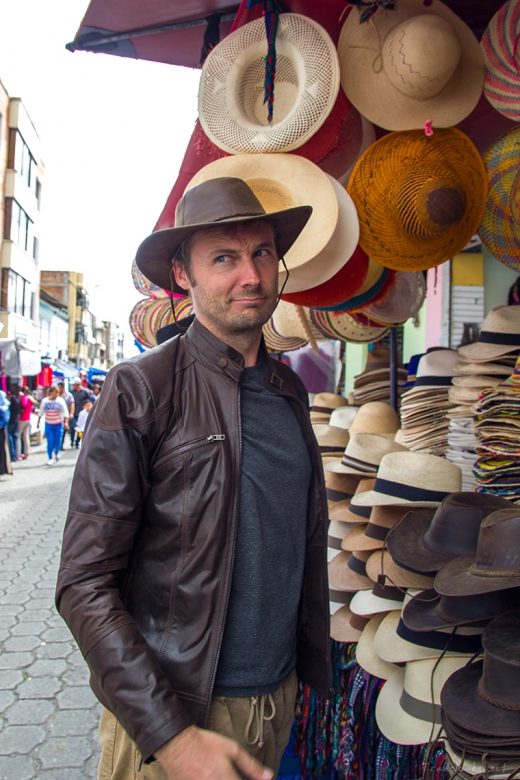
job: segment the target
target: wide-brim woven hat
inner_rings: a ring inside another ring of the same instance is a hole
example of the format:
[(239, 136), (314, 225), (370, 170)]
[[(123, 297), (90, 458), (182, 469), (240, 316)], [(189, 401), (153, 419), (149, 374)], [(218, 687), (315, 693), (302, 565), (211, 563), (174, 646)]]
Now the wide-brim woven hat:
[(374, 489), (365, 493), (356, 494), (352, 501), (358, 506), (403, 505), (412, 507), (436, 507), (448, 494), (461, 491), (461, 471), (459, 467), (439, 456), (423, 453), (404, 451), (389, 453), (382, 458), (378, 472)]
[(518, 40), (520, 33), (520, 3), (516, 0), (510, 0), (502, 5), (492, 18), (482, 36), (481, 43), (484, 52), (485, 68), (484, 93), (487, 99), (498, 112), (515, 121), (520, 121), (520, 60), (518, 48)]
[(372, 401), (362, 405), (359, 410), (350, 428), (350, 435), (372, 433), (380, 435), (384, 434), (393, 436), (399, 428), (399, 415), (390, 403), (382, 401)]
[(268, 351), (275, 354), (280, 354), (300, 349), (308, 345), (308, 340), (300, 337), (288, 337), (280, 335), (276, 330), (271, 317), (268, 322), (264, 324), (262, 329), (265, 343)]
[(384, 736), (392, 742), (403, 745), (417, 745), (429, 742), (434, 723), (438, 727), (441, 722), (441, 711), (440, 702), (441, 692), (448, 678), (467, 663), (468, 656), (460, 658), (445, 657), (440, 660), (436, 658), (415, 660), (407, 663), (387, 680), (378, 697), (375, 713), (378, 727)]
[(419, 396), (419, 392), (428, 389), (428, 396), (431, 397), (430, 389), (449, 387), (455, 371), (455, 367), (457, 363), (457, 351), (443, 348), (433, 350), (422, 355), (417, 366), (414, 387), (405, 394), (405, 397), (410, 400)]
[(388, 326), (374, 328), (370, 326), (366, 326), (359, 323), (347, 312), (331, 312), (313, 308), (309, 309), (311, 321), (323, 337), (336, 340), (355, 343), (369, 343), (380, 340), (388, 332)]
[[(336, 194), (338, 203), (338, 218), (335, 230), (326, 246), (315, 257), (309, 257), (309, 261), (292, 269), (288, 277), (285, 269), (281, 271), (279, 277), (279, 288), (284, 290), (284, 299), (300, 302), (285, 296), (285, 292), (290, 293), (299, 293), (300, 300), (304, 291), (327, 282), (343, 270), (341, 281), (346, 283), (346, 291), (350, 288), (358, 289), (363, 282), (365, 270), (368, 264), (356, 251), (359, 237), (359, 224), (356, 209), (350, 196), (342, 185), (326, 173)], [(354, 279), (350, 280), (345, 270), (354, 254), (353, 271)]]
[(357, 13), (351, 12), (343, 25), (338, 43), (342, 85), (348, 97), (360, 112), (375, 124), (386, 129), (403, 131), (420, 128), (429, 121), (437, 128), (452, 127), (468, 116), (477, 104), (482, 92), (484, 77), (483, 55), (477, 39), (471, 29), (449, 8), (438, 0), (431, 0), (427, 6), (417, 0), (399, 0), (398, 4), (387, 9), (380, 6), (367, 23), (362, 23)]
[(380, 658), (376, 652), (374, 646), (374, 640), (377, 630), (386, 614), (375, 614), (369, 621), (361, 633), (356, 648), (356, 660), (360, 667), (371, 675), (386, 680), (394, 674), (398, 669), (397, 665), (387, 662)]
[(333, 41), (323, 27), (309, 17), (298, 14), (286, 13), (279, 15), (276, 36), (276, 72), (272, 122), (268, 118), (268, 110), (264, 102), (264, 80), (266, 73), (267, 40), (264, 18), (258, 19), (242, 26), (223, 39), (208, 55), (202, 69), (199, 91), (198, 111), (202, 127), (209, 139), (218, 147), (229, 153), (283, 152), (299, 147), (318, 130), (332, 111), (340, 85), (338, 56)]
[(356, 591), (362, 589), (368, 589), (372, 587), (373, 583), (366, 574), (365, 565), (370, 553), (362, 551), (350, 554), (345, 552), (339, 552), (328, 564), (329, 585), (333, 590), (348, 591)]
[(193, 309), (191, 298), (177, 298), (173, 300), (175, 311), (175, 320), (172, 311), (170, 297), (161, 297), (159, 298), (149, 298), (139, 301), (132, 309), (129, 316), (129, 323), (132, 333), (139, 343), (146, 347), (151, 348), (157, 345), (156, 332), (166, 326), (192, 315)]
[[(235, 177), (244, 181), (252, 191), (271, 221), (273, 215), (295, 208), (312, 207), (312, 212), (302, 231), (289, 247), (285, 246), (286, 227), (282, 218), (275, 226), (278, 249), (289, 271), (304, 265), (319, 254), (328, 245), (338, 225), (340, 208), (335, 186), (330, 177), (312, 162), (296, 154), (239, 154), (218, 159), (201, 168), (190, 180), (185, 195), (196, 186), (221, 177)], [(284, 241), (280, 247), (278, 236)], [(284, 270), (280, 264), (280, 274)]]
[[(283, 258), (299, 237), (308, 222), (312, 212), (312, 206), (281, 199), (277, 201), (279, 208), (274, 205), (270, 209), (264, 208), (261, 201), (243, 179), (240, 174), (207, 176), (207, 170), (211, 164), (202, 169), (198, 187), (192, 181), (177, 205), (175, 215), (175, 226), (158, 230), (149, 235), (138, 247), (135, 259), (137, 266), (150, 281), (162, 288), (185, 294), (172, 275), (172, 259), (177, 256), (181, 244), (199, 230), (213, 227), (260, 221), (272, 225), (276, 239), (277, 252)], [(335, 224), (337, 217), (337, 200), (332, 187), (327, 180), (330, 191), (331, 221)], [(310, 166), (319, 172), (318, 178), (326, 176), (315, 165), (306, 161), (303, 167)], [(276, 177), (273, 172), (272, 188), (278, 192)], [(292, 160), (304, 159), (291, 155), (285, 155)], [(328, 225), (329, 216), (324, 219)]]
[(483, 158), (486, 166), (489, 182), (489, 188), (481, 223), (478, 232), (481, 239), (496, 259), (514, 270), (520, 269), (520, 181), (518, 165), (518, 152), (520, 145), (520, 128), (515, 128), (501, 138), (486, 151)]
[(274, 328), (281, 336), (288, 338), (293, 338), (295, 337), (309, 341), (323, 338), (323, 336), (311, 323), (309, 317), (309, 309), (291, 304), (281, 300), (278, 303), (271, 317)]
[(363, 314), (373, 321), (382, 325), (395, 325), (402, 324), (418, 313), (425, 300), (426, 292), (426, 282), (423, 272), (397, 272), (382, 296), (374, 303), (369, 304), (361, 310)]
[(462, 251), (481, 223), (488, 186), (487, 175), (483, 160), (473, 143), (465, 134), (455, 128), (437, 130), (429, 138), (421, 131), (390, 133), (382, 137), (366, 150), (355, 165), (347, 186), (357, 209), (360, 225), (360, 245), (368, 255), (383, 265), (399, 271), (419, 271), (438, 265)]
[[(393, 278), (393, 272), (383, 266), (369, 257), (366, 275), (363, 282), (358, 289), (351, 294), (346, 291), (339, 303), (324, 305), (317, 307), (329, 311), (356, 311), (369, 304), (377, 301), (383, 296), (390, 285)], [(356, 252), (363, 251), (358, 245)]]
[(356, 614), (364, 616), (371, 616), (376, 614), (385, 613), (395, 610), (401, 611), (405, 593), (404, 590), (390, 585), (382, 585), (374, 582), (373, 589), (360, 591), (352, 597), (351, 604), (352, 611)]
[(474, 343), (459, 347), (458, 354), (469, 361), (491, 361), (512, 352), (520, 352), (520, 306), (514, 305), (503, 305), (490, 310), (483, 321), (479, 339)]
[[(283, 288), (282, 299), (292, 303), (314, 307), (335, 305), (344, 300), (345, 296), (356, 295), (363, 285), (368, 273), (369, 265), (369, 258), (358, 245), (352, 255), (336, 273), (328, 280), (315, 286), (295, 292), (286, 291), (288, 285), (291, 289), (302, 286), (316, 279), (317, 269), (313, 271), (316, 259), (310, 261), (291, 272), (288, 279), (286, 273), (280, 274), (279, 286)], [(323, 265), (323, 259), (320, 254), (317, 263)], [(283, 286), (286, 279), (288, 283)]]

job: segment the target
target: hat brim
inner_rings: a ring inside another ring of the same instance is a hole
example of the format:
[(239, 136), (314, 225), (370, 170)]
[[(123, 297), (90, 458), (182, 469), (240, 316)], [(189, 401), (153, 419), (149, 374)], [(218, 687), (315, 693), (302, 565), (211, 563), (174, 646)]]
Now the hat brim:
[(433, 587), (433, 579), (425, 575), (415, 573), (398, 565), (392, 558), (389, 552), (381, 550), (374, 551), (368, 559), (366, 565), (366, 572), (373, 582), (377, 582), (380, 575), (382, 574), (389, 578), (393, 586), (409, 589), (425, 589)]
[(424, 545), (424, 537), (431, 524), (435, 510), (427, 508), (410, 511), (390, 530), (386, 540), (386, 545), (392, 557), (397, 564), (409, 571), (432, 576), (446, 563), (451, 560), (453, 556), (440, 554), (430, 550)]
[(442, 595), (454, 596), (475, 595), (516, 587), (520, 587), (520, 576), (479, 576), (473, 573), (472, 569), (475, 565), (475, 559), (471, 557), (457, 557), (446, 564), (440, 569), (435, 578), (435, 589)]
[(299, 236), (312, 214), (312, 208), (308, 206), (298, 206), (285, 210), (258, 215), (233, 217), (217, 222), (175, 227), (155, 231), (144, 240), (138, 248), (135, 259), (137, 266), (146, 277), (155, 284), (164, 289), (185, 294), (186, 290), (178, 285), (172, 273), (172, 262), (179, 250), (181, 243), (200, 230), (241, 223), (245, 224), (258, 221), (272, 224), (275, 236), (277, 251), (282, 258)]
[(373, 490), (356, 494), (354, 502), (356, 506), (408, 506), (416, 508), (427, 508), (440, 506), (441, 501), (420, 501), (416, 502), (383, 493)]
[(372, 590), (363, 590), (356, 593), (353, 597), (351, 603), (351, 609), (353, 613), (361, 616), (374, 615), (380, 613), (386, 613), (395, 610), (402, 610), (402, 601), (388, 599), (375, 595)]
[(350, 622), (350, 618), (352, 617), (352, 613), (348, 606), (344, 605), (332, 614), (330, 620), (330, 635), (333, 640), (344, 643), (357, 642), (361, 635), (361, 630), (355, 628)]
[(371, 675), (381, 679), (387, 680), (400, 668), (394, 664), (385, 661), (378, 656), (374, 648), (374, 637), (385, 615), (383, 614), (376, 614), (370, 620), (361, 633), (356, 648), (356, 660), (360, 667)]
[(385, 683), (377, 699), (375, 713), (377, 725), (382, 734), (391, 742), (402, 745), (416, 745), (423, 744), (429, 741), (433, 723), (421, 720), (410, 715), (402, 708), (400, 701), (404, 687), (404, 669), (398, 669)]

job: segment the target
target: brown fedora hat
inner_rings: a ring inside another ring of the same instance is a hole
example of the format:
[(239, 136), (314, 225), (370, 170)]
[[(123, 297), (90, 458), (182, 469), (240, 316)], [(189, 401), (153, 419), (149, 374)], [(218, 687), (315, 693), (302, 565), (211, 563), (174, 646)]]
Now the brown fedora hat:
[(510, 509), (502, 509), (491, 513), (483, 520), (479, 532), (476, 557), (457, 557), (441, 568), (435, 577), (435, 589), (442, 595), (460, 596), (486, 593), (520, 586), (520, 508), (513, 505)]
[[(198, 230), (212, 226), (260, 220), (273, 225), (278, 253), (282, 258), (294, 243), (310, 218), (312, 211), (310, 206), (296, 206), (292, 208), (267, 213), (256, 196), (246, 182), (239, 178), (229, 177), (220, 177), (205, 181), (185, 192), (177, 205), (175, 219), (175, 227), (155, 231), (142, 242), (138, 248), (135, 259), (138, 267), (148, 279), (162, 288), (170, 289), (171, 262), (178, 252), (182, 242)], [(178, 292), (186, 292), (181, 288), (173, 281), (173, 289)]]
[(441, 696), (441, 705), (449, 719), (459, 726), (483, 737), (514, 738), (517, 745), (520, 741), (520, 676), (519, 672), (520, 648), (520, 609), (501, 614), (487, 626), (483, 633), (482, 642), (484, 653), (483, 661), (474, 662), (453, 674), (445, 684)]
[(402, 613), (402, 618), (406, 627), (414, 631), (436, 631), (444, 628), (467, 625), (475, 623), (482, 625), (490, 621), (502, 613), (520, 607), (520, 589), (513, 589), (469, 596), (441, 596), (433, 588), (416, 594), (405, 606)]
[(483, 519), (493, 511), (511, 508), (511, 503), (505, 499), (493, 495), (470, 492), (457, 492), (448, 495), (434, 511), (426, 509), (409, 511), (403, 518), (389, 533), (386, 543), (391, 556), (400, 566), (415, 572), (433, 575), (445, 564), (456, 557), (475, 555), (479, 531)]

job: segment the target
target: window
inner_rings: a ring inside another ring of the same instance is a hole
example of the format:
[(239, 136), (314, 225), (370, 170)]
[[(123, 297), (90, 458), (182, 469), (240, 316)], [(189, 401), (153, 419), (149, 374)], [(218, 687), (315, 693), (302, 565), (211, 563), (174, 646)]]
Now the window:
[(14, 198), (5, 198), (4, 238), (13, 241), (25, 251), (30, 252), (34, 258), (34, 250), (33, 235), (34, 225), (32, 221)]
[(9, 143), (8, 166), (13, 169), (22, 177), (26, 184), (30, 189), (34, 189), (36, 197), (38, 197), (37, 186), (38, 188), (36, 173), (36, 162), (18, 129), (11, 129), (9, 137)]
[(0, 308), (27, 318), (32, 318), (32, 310), (34, 306), (34, 294), (31, 284), (25, 279), (11, 269), (2, 269), (2, 282), (0, 294)]
[(79, 344), (87, 344), (87, 338), (86, 329), (84, 325), (80, 322), (76, 322), (75, 329), (75, 342)]

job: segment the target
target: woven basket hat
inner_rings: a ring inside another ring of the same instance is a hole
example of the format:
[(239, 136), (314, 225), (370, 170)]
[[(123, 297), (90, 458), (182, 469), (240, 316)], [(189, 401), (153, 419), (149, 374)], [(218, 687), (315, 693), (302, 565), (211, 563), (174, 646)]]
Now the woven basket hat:
[(479, 235), (492, 254), (505, 265), (516, 270), (520, 270), (520, 177), (519, 173), (520, 129), (515, 128), (505, 135), (486, 151), (484, 159), (489, 179), (489, 190), (480, 227), (478, 231)]
[(272, 353), (279, 354), (297, 350), (308, 345), (308, 340), (300, 337), (285, 337), (280, 335), (275, 328), (271, 317), (262, 329), (265, 343), (268, 351)]
[(492, 18), (482, 37), (481, 44), (484, 53), (485, 67), (484, 93), (487, 99), (497, 111), (515, 121), (520, 121), (520, 50), (518, 46), (518, 40), (520, 33), (520, 0), (510, 0), (505, 2)]
[(363, 325), (357, 322), (352, 316), (345, 312), (332, 312), (315, 309), (310, 309), (310, 319), (312, 324), (316, 327), (323, 337), (357, 343), (368, 343), (379, 340), (388, 332), (388, 326), (375, 328)]
[(373, 259), (390, 268), (408, 271), (424, 270), (444, 262), (463, 249), (478, 228), (482, 217), (487, 189), (487, 175), (482, 158), (470, 139), (458, 129), (435, 130), (434, 136), (428, 137), (421, 131), (416, 131), (387, 134), (369, 147), (356, 164), (350, 178), (348, 188), (357, 209), (360, 223), (360, 245)]
[(423, 272), (397, 272), (385, 292), (377, 301), (366, 306), (360, 311), (371, 320), (382, 325), (401, 324), (418, 313), (425, 299), (426, 293), (426, 284)]
[(244, 180), (267, 213), (274, 213), (295, 207), (312, 206), (313, 212), (298, 238), (283, 255), (287, 267), (290, 271), (303, 265), (323, 251), (334, 234), (339, 220), (340, 208), (335, 186), (330, 177), (315, 164), (296, 154), (239, 154), (215, 160), (199, 170), (189, 182), (186, 192), (203, 182), (224, 177), (235, 177)]
[(391, 9), (379, 8), (368, 23), (360, 23), (358, 14), (351, 12), (342, 28), (338, 44), (342, 85), (348, 97), (360, 112), (375, 124), (390, 130), (408, 130), (422, 127), (426, 121), (432, 121), (435, 127), (450, 127), (460, 122), (473, 110), (481, 95), (484, 78), (483, 56), (477, 39), (470, 28), (440, 0), (432, 0), (427, 6), (419, 0), (401, 0)]
[(133, 307), (129, 316), (129, 323), (132, 333), (139, 343), (150, 348), (157, 345), (156, 334), (159, 329), (191, 315), (193, 310), (191, 299), (187, 297), (174, 300), (175, 316), (175, 321), (173, 316), (169, 297), (161, 297), (159, 298), (149, 298), (140, 301)]
[(258, 19), (237, 29), (217, 45), (209, 54), (202, 69), (198, 106), (200, 122), (206, 134), (215, 145), (232, 154), (246, 152), (280, 152), (297, 148), (318, 130), (332, 110), (339, 90), (339, 64), (336, 48), (328, 33), (317, 23), (306, 16), (287, 13), (280, 15), (276, 39), (276, 75), (274, 83), (274, 98), (273, 119), (269, 123), (267, 108), (264, 104), (264, 82), (267, 45), (264, 19)]

